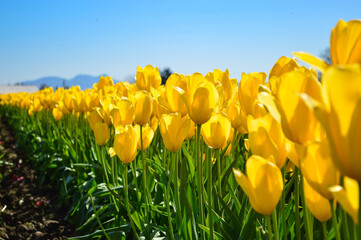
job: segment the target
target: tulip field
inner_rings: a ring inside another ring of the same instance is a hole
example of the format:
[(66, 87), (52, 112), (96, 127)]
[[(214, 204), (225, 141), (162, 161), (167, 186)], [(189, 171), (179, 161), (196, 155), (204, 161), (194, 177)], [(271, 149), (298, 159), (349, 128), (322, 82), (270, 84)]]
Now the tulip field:
[[(78, 236), (70, 239), (313, 239), (361, 239), (361, 214), (359, 210), (361, 173), (361, 20), (346, 21), (340, 20), (331, 32), (330, 44), (331, 64), (303, 51), (293, 53), (296, 58), (280, 57), (268, 74), (261, 72), (243, 73), (240, 80), (230, 78), (228, 70), (222, 71), (217, 69), (204, 75), (200, 73), (185, 75), (173, 73), (162, 86), (158, 68), (150, 65), (136, 68), (135, 83), (121, 82), (114, 84), (111, 77), (103, 77), (90, 89), (82, 90), (78, 87), (52, 89), (46, 88), (35, 93), (13, 93), (0, 95), (0, 115), (5, 116), (16, 133), (17, 143), (28, 156), (40, 175), (40, 184), (55, 185), (59, 193), (58, 205), (69, 209), (65, 218), (77, 227)], [(307, 63), (312, 67), (302, 66), (297, 59)]]

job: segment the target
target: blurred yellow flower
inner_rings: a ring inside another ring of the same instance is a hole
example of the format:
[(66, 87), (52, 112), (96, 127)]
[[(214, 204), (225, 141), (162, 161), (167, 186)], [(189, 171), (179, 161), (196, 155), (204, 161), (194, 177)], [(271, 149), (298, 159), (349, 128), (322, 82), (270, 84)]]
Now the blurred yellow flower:
[(95, 124), (94, 132), (96, 141), (99, 146), (104, 146), (109, 139), (110, 137), (110, 130), (107, 124), (99, 122)]
[(339, 184), (340, 175), (338, 169), (334, 165), (332, 161), (329, 146), (326, 140), (322, 142), (314, 143), (308, 145), (305, 149), (304, 154), (301, 155), (300, 166), (303, 175), (307, 180), (307, 181), (312, 187), (316, 191), (324, 197), (328, 199), (333, 199), (332, 194), (327, 190), (331, 186)]
[(287, 156), (287, 141), (282, 131), (281, 124), (274, 119), (270, 113), (260, 118), (254, 119), (251, 115), (248, 117), (249, 141), (249, 147), (253, 154), (261, 156), (267, 159), (273, 156), (273, 158), (271, 158), (277, 166), (281, 169), (285, 163)]
[(303, 95), (304, 99), (314, 111), (321, 124), (326, 131), (330, 146), (332, 158), (336, 167), (340, 170), (342, 174), (355, 179), (361, 182), (361, 149), (359, 145), (361, 141), (361, 130), (360, 126), (361, 116), (361, 66), (358, 64), (343, 66), (330, 66), (324, 73), (322, 79), (324, 96), (323, 101), (318, 101), (307, 95)]
[(52, 113), (54, 117), (55, 120), (59, 121), (63, 116), (63, 115), (62, 111), (58, 108), (54, 108), (52, 111)]
[(308, 208), (311, 212), (318, 220), (322, 222), (326, 221), (332, 217), (331, 206), (331, 205), (328, 199), (319, 194), (316, 190), (313, 189), (305, 178), (303, 178), (303, 184), (306, 203), (306, 204)]
[(243, 190), (248, 196), (251, 204), (255, 211), (264, 215), (270, 215), (273, 211), (277, 205), (279, 201), (282, 194), (283, 188), (283, 181), (281, 172), (279, 168), (271, 161), (255, 155), (253, 155), (246, 161), (246, 169), (247, 177), (240, 170), (233, 169), (237, 183), (241, 186)]
[(333, 197), (339, 202), (342, 207), (352, 218), (355, 223), (358, 224), (359, 202), (359, 185), (357, 181), (351, 178), (345, 177), (343, 179), (343, 187), (339, 185), (333, 186), (329, 189), (332, 193)]

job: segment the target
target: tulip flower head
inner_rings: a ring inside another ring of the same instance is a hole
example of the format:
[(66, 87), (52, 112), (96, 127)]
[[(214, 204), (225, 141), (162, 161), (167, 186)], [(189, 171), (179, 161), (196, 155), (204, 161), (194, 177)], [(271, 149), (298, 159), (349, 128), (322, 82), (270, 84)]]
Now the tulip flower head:
[(123, 163), (128, 163), (132, 162), (135, 158), (137, 153), (137, 145), (139, 137), (136, 131), (133, 126), (129, 125), (128, 125), (124, 127), (120, 125), (116, 128), (116, 130), (114, 140), (114, 146), (113, 148), (116, 154)]
[(265, 158), (270, 158), (270, 156), (273, 156), (274, 163), (281, 169), (285, 163), (287, 156), (287, 140), (282, 131), (281, 124), (274, 119), (270, 113), (260, 118), (255, 119), (250, 115), (248, 118), (249, 140), (249, 147), (253, 154), (261, 156)]
[(251, 204), (254, 209), (259, 213), (265, 215), (270, 215), (273, 211), (277, 205), (279, 201), (282, 194), (283, 188), (283, 182), (282, 175), (280, 170), (272, 161), (268, 160), (256, 155), (253, 155), (247, 160), (246, 167), (247, 176), (240, 171), (235, 169), (233, 169), (237, 182), (249, 198)]
[(165, 114), (161, 117), (160, 122), (160, 132), (162, 136), (164, 144), (169, 151), (176, 152), (180, 149), (184, 140), (187, 136), (191, 127), (191, 121), (189, 118), (185, 117), (182, 118), (180, 114), (178, 113), (172, 114)]
[(52, 111), (52, 113), (54, 117), (55, 120), (59, 121), (63, 116), (63, 115), (62, 111), (58, 108), (54, 108)]
[(206, 81), (203, 75), (199, 73), (193, 73), (188, 79), (187, 92), (182, 89), (176, 86), (177, 91), (178, 91), (182, 94), (182, 98), (187, 108), (190, 117), (196, 124), (201, 125), (208, 121), (212, 115), (212, 114), (218, 103), (219, 97), (216, 87), (210, 82)]
[(144, 125), (148, 123), (149, 123), (153, 110), (153, 99), (151, 95), (151, 94), (145, 91), (138, 91), (134, 97), (134, 110), (135, 117), (134, 122), (139, 125)]
[(338, 67), (332, 66), (327, 69), (322, 76), (323, 88), (323, 99), (318, 101), (307, 95), (302, 96), (315, 113), (323, 128), (325, 129), (330, 146), (332, 159), (335, 165), (340, 171), (344, 175), (357, 180), (361, 182), (361, 149), (359, 145), (361, 141), (361, 130), (360, 126), (361, 116), (361, 66), (357, 64)]
[(212, 116), (209, 121), (202, 125), (201, 129), (201, 133), (205, 142), (208, 146), (213, 148), (215, 149), (219, 149), (225, 146), (229, 137), (232, 128), (230, 119), (223, 115), (224, 114), (217, 113)]
[(150, 65), (146, 65), (143, 69), (139, 66), (137, 68), (136, 79), (136, 83), (137, 87), (141, 90), (146, 90), (144, 91), (150, 92), (152, 87), (153, 88), (157, 89), (160, 85), (162, 80), (159, 71), (158, 67), (154, 67)]
[(99, 146), (104, 146), (109, 139), (110, 137), (110, 130), (107, 124), (99, 122), (95, 124), (94, 132), (96, 141)]
[(318, 220), (322, 222), (326, 221), (332, 217), (331, 206), (329, 200), (321, 195), (315, 190), (311, 187), (307, 180), (304, 177), (303, 181), (304, 191), (305, 196), (306, 204), (308, 208), (311, 212)]
[(340, 175), (338, 170), (333, 163), (331, 157), (329, 146), (327, 141), (323, 141), (318, 143), (313, 143), (309, 145), (305, 148), (304, 154), (301, 155), (301, 162), (300, 166), (304, 177), (312, 188), (324, 197), (324, 198), (331, 199), (333, 198), (331, 194), (328, 189), (331, 186), (339, 184)]
[(344, 186), (336, 185), (329, 188), (330, 191), (335, 199), (339, 202), (342, 207), (352, 218), (355, 223), (358, 224), (359, 202), (359, 185), (357, 181), (351, 178), (345, 177), (344, 176), (343, 183), (344, 181)]
[(143, 145), (143, 149), (141, 149), (141, 145), (140, 130), (141, 130), (140, 125), (135, 125), (134, 129), (135, 129), (138, 135), (137, 149), (145, 151), (148, 147), (152, 141), (154, 136), (154, 132), (152, 128), (148, 125), (150, 124), (145, 124), (147, 125), (142, 126), (142, 133)]

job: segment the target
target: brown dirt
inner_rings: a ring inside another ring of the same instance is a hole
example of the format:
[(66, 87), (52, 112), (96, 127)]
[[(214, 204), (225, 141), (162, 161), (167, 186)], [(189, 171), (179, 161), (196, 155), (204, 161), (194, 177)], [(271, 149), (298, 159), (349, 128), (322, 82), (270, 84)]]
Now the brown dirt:
[(67, 222), (63, 220), (66, 212), (67, 211), (56, 208), (57, 197), (55, 189), (47, 187), (39, 187), (37, 173), (31, 166), (31, 164), (26, 162), (26, 157), (15, 145), (14, 134), (5, 123), (4, 119), (0, 119), (0, 239), (67, 239), (67, 237), (75, 235), (74, 227)]

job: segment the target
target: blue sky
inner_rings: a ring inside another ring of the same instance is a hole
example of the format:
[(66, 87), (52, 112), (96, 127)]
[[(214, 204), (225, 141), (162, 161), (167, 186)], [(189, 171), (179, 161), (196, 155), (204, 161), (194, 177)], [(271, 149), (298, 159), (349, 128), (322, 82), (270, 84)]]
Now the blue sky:
[(279, 56), (292, 56), (290, 52), (302, 50), (318, 55), (329, 45), (330, 32), (339, 19), (349, 20), (361, 17), (361, 1), (184, 1), (80, 1), (60, 1), (0, 0), (0, 85), (35, 79), (46, 76), (57, 76), (69, 79), (78, 74), (86, 74), (97, 75), (106, 73), (119, 80), (124, 80), (135, 74), (137, 65), (142, 66), (151, 64), (160, 68), (170, 67), (173, 72), (188, 74), (196, 72), (206, 73), (216, 68), (223, 70), (228, 68), (231, 76), (240, 80), (241, 72), (265, 71), (267, 74)]

